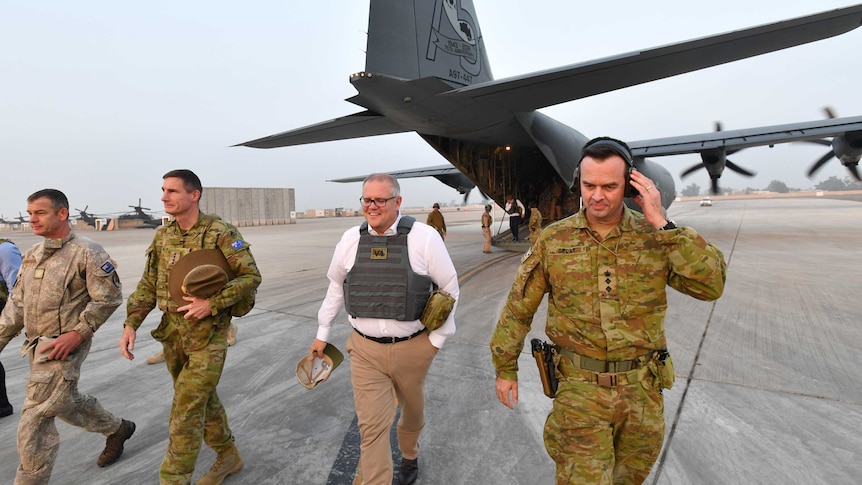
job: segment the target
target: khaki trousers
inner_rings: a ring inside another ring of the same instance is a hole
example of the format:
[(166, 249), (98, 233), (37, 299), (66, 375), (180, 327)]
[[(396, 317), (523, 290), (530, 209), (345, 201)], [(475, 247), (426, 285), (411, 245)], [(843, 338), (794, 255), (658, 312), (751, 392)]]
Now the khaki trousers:
[(417, 459), (419, 452), (418, 440), (424, 424), (424, 385), (427, 374), (437, 349), (431, 344), (427, 332), (409, 340), (392, 344), (382, 344), (366, 339), (354, 331), (348, 339), (346, 348), (349, 353), (355, 404), (361, 441), (360, 448), (360, 463), (363, 485), (391, 485), (393, 478), (392, 452), (389, 438), (396, 411), (396, 403), (393, 396), (397, 397), (397, 405), (401, 405), (401, 414), (397, 427), (398, 445), (403, 457), (409, 459)]
[(483, 252), (489, 252), (491, 248), (491, 242), (492, 240), (491, 235), (491, 231), (489, 227), (483, 227), (482, 229), (484, 236), (484, 241)]

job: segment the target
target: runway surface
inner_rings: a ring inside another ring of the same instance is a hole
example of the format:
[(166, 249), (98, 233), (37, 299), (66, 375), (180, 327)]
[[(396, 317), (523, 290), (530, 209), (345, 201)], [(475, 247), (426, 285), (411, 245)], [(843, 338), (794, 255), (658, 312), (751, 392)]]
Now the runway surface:
[[(859, 451), (862, 447), (862, 276), (862, 203), (812, 198), (718, 201), (711, 207), (699, 207), (696, 202), (675, 203), (668, 213), (680, 225), (693, 226), (723, 250), (729, 264), (725, 295), (715, 303), (701, 302), (669, 290), (667, 334), (676, 369), (676, 385), (666, 393), (666, 446), (647, 484), (856, 484), (862, 474)], [(264, 276), (254, 312), (238, 321), (238, 344), (231, 347), (219, 390), (246, 467), (225, 484), (350, 484), (358, 458), (358, 443), (348, 361), (338, 368), (327, 382), (308, 392), (295, 381), (295, 364), (306, 352), (317, 330), (316, 315), (328, 285), (325, 274), (335, 244), (344, 230), (361, 222), (361, 218), (305, 219), (294, 225), (242, 228)], [(521, 355), (520, 403), (513, 412), (496, 401), (488, 341), (518, 264), (518, 254), (495, 249), (492, 254), (481, 254), (480, 210), (445, 212), (448, 229), (447, 245), (463, 283), (456, 318), (458, 330), (436, 357), (427, 381), (427, 424), (422, 436), (419, 484), (553, 484), (554, 466), (542, 445), (542, 426), (553, 401), (543, 396), (532, 356)], [(139, 331), (134, 361), (123, 360), (117, 347), (126, 310), (122, 306), (97, 333), (80, 381), (80, 391), (96, 396), (107, 409), (138, 424), (121, 460), (104, 470), (95, 464), (105, 439), (58, 421), (62, 444), (51, 482), (57, 484), (158, 484), (157, 471), (167, 444), (167, 422), (172, 394), (170, 377), (163, 365), (147, 365), (143, 360), (160, 349), (148, 333), (155, 328), (160, 314), (153, 312)], [(27, 361), (18, 357), (21, 336), (1, 353), (15, 415), (0, 419), (0, 484), (12, 483), (17, 462), (15, 438), (27, 371)], [(108, 233), (85, 233), (103, 244), (117, 261), (126, 296), (132, 291), (143, 269), (144, 251), (154, 232), (143, 229)], [(195, 480), (213, 464), (215, 454), (204, 447), (197, 463)], [(342, 317), (332, 340), (342, 351), (351, 328)], [(543, 337), (544, 307), (536, 317), (532, 336)], [(38, 240), (32, 235), (11, 233), (23, 249)], [(502, 214), (495, 213), (495, 231)]]

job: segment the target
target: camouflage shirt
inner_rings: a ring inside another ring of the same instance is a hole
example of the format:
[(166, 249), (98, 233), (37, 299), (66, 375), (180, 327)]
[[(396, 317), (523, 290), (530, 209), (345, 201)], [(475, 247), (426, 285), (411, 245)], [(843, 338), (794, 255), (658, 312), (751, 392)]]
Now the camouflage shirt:
[(542, 227), (542, 216), (538, 209), (539, 208), (531, 208), (531, 212), (529, 220), (529, 230), (532, 232), (536, 232), (541, 231)]
[(100, 245), (89, 239), (72, 232), (64, 239), (48, 239), (31, 247), (24, 255), (13, 292), (0, 319), (0, 351), (24, 327), (29, 341), (39, 336), (55, 336), (75, 330), (86, 340), (91, 339), (94, 333), (122, 303), (121, 283), (116, 272), (116, 264)]
[(664, 322), (667, 307), (666, 286), (701, 300), (714, 300), (722, 295), (726, 273), (726, 265), (722, 252), (689, 227), (662, 231), (655, 230), (640, 214), (625, 208), (622, 221), (602, 240), (589, 229), (583, 209), (577, 214), (547, 227), (523, 260), (491, 340), (491, 350), (497, 376), (509, 380), (517, 380), (517, 362), (537, 308), (548, 292), (548, 314), (545, 331), (553, 342), (578, 354), (601, 360), (620, 361), (633, 359), (653, 349), (666, 349)]
[(217, 294), (209, 298), (213, 316), (222, 316), (227, 322), (230, 318), (229, 308), (244, 299), (248, 295), (255, 291), (261, 282), (261, 277), (248, 244), (234, 226), (224, 221), (218, 215), (209, 215), (201, 213), (196, 224), (184, 232), (175, 220), (169, 224), (158, 228), (152, 243), (146, 250), (146, 262), (143, 275), (134, 292), (129, 296), (127, 304), (127, 316), (125, 324), (137, 330), (147, 315), (157, 305), (164, 312), (177, 310), (177, 306), (171, 300), (168, 287), (168, 278), (172, 265), (186, 254), (195, 249), (216, 248), (221, 250), (235, 275)]

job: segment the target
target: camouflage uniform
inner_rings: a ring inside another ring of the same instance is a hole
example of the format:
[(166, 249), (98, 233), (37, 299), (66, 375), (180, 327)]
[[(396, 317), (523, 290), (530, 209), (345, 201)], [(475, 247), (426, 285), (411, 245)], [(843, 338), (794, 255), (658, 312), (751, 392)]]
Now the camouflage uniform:
[[(557, 483), (640, 483), (646, 478), (662, 446), (664, 427), (662, 388), (655, 361), (646, 358), (657, 350), (666, 349), (664, 322), (667, 304), (666, 285), (701, 300), (716, 300), (722, 293), (727, 267), (721, 252), (690, 228), (656, 231), (641, 215), (625, 208), (621, 222), (599, 243), (597, 234), (591, 233), (583, 212), (548, 226), (522, 262), (490, 343), (497, 377), (517, 381), (518, 360), (534, 314), (545, 293), (549, 293), (546, 334), (558, 347), (571, 353), (557, 356), (557, 375), (560, 381), (553, 408), (545, 424), (545, 447), (557, 464)], [(577, 356), (604, 361), (638, 360), (635, 370), (612, 374), (617, 383), (599, 385), (600, 374), (573, 364)]]
[[(190, 482), (202, 441), (218, 453), (231, 448), (233, 439), (225, 411), (216, 392), (223, 368), (227, 349), (227, 335), (232, 313), (239, 314), (237, 310), (255, 291), (262, 280), (249, 247), (235, 227), (221, 220), (218, 216), (201, 214), (194, 226), (184, 232), (175, 221), (158, 229), (146, 253), (147, 259), (143, 276), (128, 300), (126, 325), (137, 330), (147, 315), (156, 305), (164, 312), (159, 326), (150, 334), (163, 344), (166, 365), (173, 379), (175, 391), (169, 423), (169, 445), (160, 468), (160, 481), (164, 484), (186, 484)], [(170, 298), (168, 280), (171, 266), (191, 250), (217, 247), (223, 252), (235, 276), (219, 293), (209, 298), (213, 316), (202, 320), (187, 320)]]
[[(81, 366), (88, 354), (94, 333), (109, 317), (122, 302), (121, 286), (114, 262), (99, 244), (72, 232), (64, 239), (48, 239), (32, 247), (26, 252), (10, 299), (0, 321), (0, 352), (23, 327), (27, 338), (21, 353), (30, 357), (30, 371), (17, 436), (20, 461), (15, 484), (47, 484), (50, 476), (59, 446), (59, 436), (54, 421), (55, 417), (86, 430), (109, 436), (118, 430), (122, 421), (104, 409), (94, 397), (80, 394), (77, 387)], [(40, 336), (55, 336), (76, 330), (84, 340), (79, 347), (63, 361), (34, 362), (35, 346)]]
[(530, 239), (531, 245), (534, 245), (542, 228), (542, 216), (537, 207), (531, 208), (531, 213), (529, 223)]

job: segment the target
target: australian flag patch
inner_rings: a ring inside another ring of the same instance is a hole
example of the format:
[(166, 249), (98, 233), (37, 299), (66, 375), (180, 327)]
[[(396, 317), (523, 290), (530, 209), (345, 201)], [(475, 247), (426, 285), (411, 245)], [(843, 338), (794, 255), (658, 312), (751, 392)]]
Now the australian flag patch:
[(235, 250), (237, 250), (243, 247), (246, 244), (241, 240), (237, 240), (232, 243), (231, 242), (231, 247)]
[(107, 261), (101, 265), (100, 268), (107, 274), (109, 274), (115, 270), (115, 266), (109, 261)]

